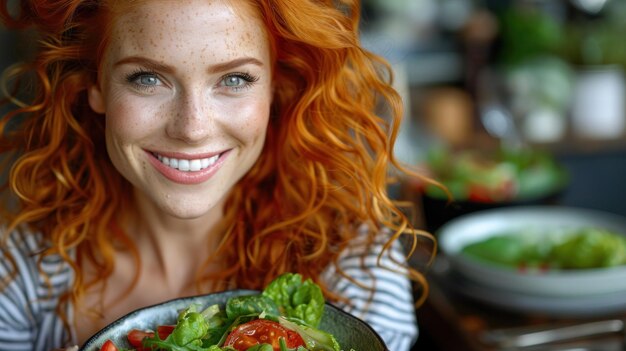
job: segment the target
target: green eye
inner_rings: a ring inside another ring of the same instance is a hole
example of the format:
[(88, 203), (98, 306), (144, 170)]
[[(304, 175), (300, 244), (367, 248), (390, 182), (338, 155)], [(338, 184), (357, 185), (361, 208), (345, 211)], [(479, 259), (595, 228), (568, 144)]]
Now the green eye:
[(235, 76), (230, 76), (225, 78), (224, 84), (225, 86), (234, 87), (239, 86), (243, 84), (243, 80), (241, 77)]

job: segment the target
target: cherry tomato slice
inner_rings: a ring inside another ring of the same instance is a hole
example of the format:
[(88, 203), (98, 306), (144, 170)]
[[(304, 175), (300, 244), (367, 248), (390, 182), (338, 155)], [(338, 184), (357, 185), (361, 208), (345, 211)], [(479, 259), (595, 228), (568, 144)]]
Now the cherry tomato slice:
[(175, 328), (175, 325), (162, 325), (157, 327), (157, 333), (160, 339), (163, 340), (167, 338), (172, 332)]
[(470, 201), (474, 202), (489, 203), (494, 201), (491, 195), (491, 190), (483, 186), (479, 185), (470, 185), (469, 190), (469, 195), (468, 197)]
[(118, 349), (114, 343), (110, 340), (107, 340), (102, 346), (100, 349), (100, 351), (118, 351)]
[(240, 325), (233, 330), (227, 337), (223, 346), (230, 346), (239, 351), (244, 351), (252, 346), (265, 343), (271, 345), (275, 351), (280, 351), (279, 340), (281, 337), (285, 339), (286, 344), (288, 348), (295, 348), (306, 345), (301, 336), (296, 332), (288, 329), (276, 322), (263, 319), (258, 319)]
[(153, 337), (155, 333), (151, 332), (147, 332), (142, 330), (136, 329), (132, 329), (132, 330), (128, 332), (127, 337), (128, 340), (131, 345), (137, 350), (143, 351), (142, 342), (144, 338), (149, 337)]

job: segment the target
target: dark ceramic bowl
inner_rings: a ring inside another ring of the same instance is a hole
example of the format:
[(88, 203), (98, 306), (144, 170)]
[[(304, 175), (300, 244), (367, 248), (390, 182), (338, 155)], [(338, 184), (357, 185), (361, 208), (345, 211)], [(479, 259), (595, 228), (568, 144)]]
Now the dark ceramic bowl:
[(447, 186), (453, 198), (451, 202), (446, 192), (433, 185), (425, 184), (421, 181), (415, 181), (416, 193), (420, 197), (426, 229), (433, 233), (450, 220), (469, 213), (505, 207), (537, 205), (555, 205), (569, 185), (569, 171), (552, 155), (540, 150), (531, 148), (509, 149), (486, 149), (471, 148), (463, 150), (433, 153), (425, 165), (432, 178)]
[[(215, 304), (225, 305), (229, 297), (259, 293), (252, 290), (233, 290), (192, 297), (175, 299), (167, 302), (139, 309), (128, 314), (107, 326), (93, 335), (78, 351), (97, 351), (106, 340), (111, 339), (118, 347), (131, 348), (126, 337), (127, 332), (133, 329), (153, 329), (160, 324), (175, 324), (179, 311), (186, 308), (192, 304), (207, 306)], [(321, 329), (334, 335), (344, 350), (369, 351), (389, 351), (382, 339), (371, 327), (361, 320), (328, 303), (325, 308), (320, 327)]]
[(521, 199), (515, 199), (507, 201), (489, 202), (479, 202), (467, 200), (449, 200), (430, 196), (426, 194), (420, 194), (421, 202), (426, 228), (430, 233), (436, 233), (442, 225), (453, 219), (468, 214), (480, 211), (509, 207), (540, 205), (557, 205), (564, 192), (565, 188), (564, 186), (553, 190), (553, 191), (544, 195), (531, 198)]

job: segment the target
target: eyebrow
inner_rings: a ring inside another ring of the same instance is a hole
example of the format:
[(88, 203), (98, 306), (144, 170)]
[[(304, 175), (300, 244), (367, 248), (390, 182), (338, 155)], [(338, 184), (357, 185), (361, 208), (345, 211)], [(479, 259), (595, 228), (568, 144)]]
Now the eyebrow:
[(173, 67), (161, 63), (157, 61), (153, 60), (149, 58), (138, 56), (130, 56), (122, 59), (114, 63), (113, 67), (119, 66), (125, 64), (140, 64), (154, 70), (166, 73), (172, 73), (175, 71)]
[[(146, 57), (138, 56), (128, 56), (114, 63), (113, 67), (125, 64), (140, 64), (154, 70), (166, 73), (172, 73), (176, 70), (174, 67), (167, 65)], [(230, 70), (231, 69), (248, 64), (252, 64), (257, 66), (262, 67), (263, 63), (259, 60), (253, 57), (242, 57), (233, 60), (212, 65), (208, 69), (209, 73), (216, 73)]]
[(230, 70), (234, 68), (248, 64), (252, 64), (263, 68), (263, 63), (259, 60), (255, 58), (251, 57), (242, 57), (233, 60), (222, 63), (220, 63), (210, 66), (209, 72), (214, 73), (226, 71)]

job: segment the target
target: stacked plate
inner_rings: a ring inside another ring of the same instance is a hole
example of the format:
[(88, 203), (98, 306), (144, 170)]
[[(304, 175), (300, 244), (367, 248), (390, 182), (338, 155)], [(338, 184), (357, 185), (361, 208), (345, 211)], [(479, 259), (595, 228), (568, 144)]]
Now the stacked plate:
[(583, 317), (613, 314), (626, 311), (626, 265), (602, 268), (530, 270), (524, 270), (478, 259), (462, 251), (467, 245), (481, 241), (497, 235), (513, 235), (521, 233), (544, 233), (565, 232), (582, 228), (601, 228), (626, 236), (626, 218), (609, 213), (586, 209), (555, 206), (526, 206), (503, 208), (483, 211), (459, 217), (445, 224), (437, 233), (442, 256), (440, 260), (448, 262), (450, 267), (444, 278), (451, 287), (461, 293), (491, 305), (522, 312), (532, 312), (558, 316), (579, 316)]

